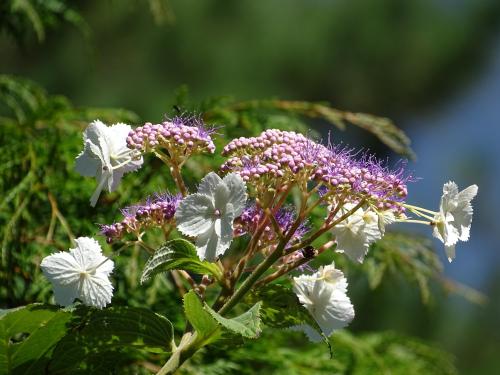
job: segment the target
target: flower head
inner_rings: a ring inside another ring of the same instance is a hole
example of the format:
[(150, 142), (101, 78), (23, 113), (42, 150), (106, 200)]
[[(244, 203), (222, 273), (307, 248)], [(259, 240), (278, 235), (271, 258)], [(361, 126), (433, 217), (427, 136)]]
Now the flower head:
[(181, 194), (173, 195), (166, 193), (147, 198), (145, 203), (135, 205), (121, 209), (124, 217), (121, 221), (112, 224), (99, 226), (101, 233), (105, 236), (108, 243), (112, 242), (123, 237), (127, 233), (135, 233), (139, 235), (141, 230), (150, 227), (161, 227), (173, 221), (173, 218), (181, 198)]
[(406, 183), (411, 177), (405, 176), (403, 167), (393, 172), (375, 158), (367, 154), (356, 157), (352, 150), (332, 145), (325, 146), (295, 132), (271, 129), (263, 132), (257, 137), (246, 138), (242, 137), (232, 141), (224, 148), (223, 153), (228, 159), (221, 168), (225, 172), (236, 172), (246, 181), (251, 181), (255, 196), (264, 202), (269, 201), (265, 198), (272, 192), (295, 183), (300, 187), (305, 187), (309, 181), (324, 186), (321, 192), (323, 196), (329, 193), (331, 197), (342, 195), (345, 202), (357, 202), (364, 200), (379, 209), (391, 209), (396, 215), (404, 213), (404, 209), (400, 203), (406, 198), (407, 192)]
[(158, 124), (147, 123), (135, 129), (128, 134), (127, 141), (128, 147), (143, 152), (148, 152), (160, 149), (165, 149), (169, 157), (174, 158), (184, 159), (193, 154), (205, 152), (214, 153), (215, 149), (211, 136), (215, 130), (206, 126), (200, 117), (194, 116), (178, 116)]
[(478, 188), (477, 185), (472, 185), (459, 192), (458, 187), (455, 183), (451, 181), (443, 185), (443, 194), (441, 198), (440, 209), (434, 218), (434, 227), (433, 236), (437, 238), (444, 243), (447, 256), (450, 262), (455, 258), (455, 246), (458, 241), (468, 241), (472, 219), (473, 211), (471, 203), (472, 199), (477, 195)]
[(196, 244), (198, 255), (202, 260), (214, 261), (228, 249), (233, 237), (233, 220), (244, 211), (247, 196), (245, 184), (241, 177), (233, 173), (227, 175), (222, 179), (216, 174), (211, 172), (202, 179), (197, 193), (189, 195), (181, 201), (175, 214), (178, 230), (185, 235), (197, 237)]
[[(302, 275), (293, 279), (294, 283), (293, 289), (298, 297), (300, 302), (309, 312), (313, 317), (325, 335), (329, 336), (336, 330), (343, 328), (349, 324), (354, 317), (354, 310), (350, 300), (347, 294), (347, 281), (342, 272), (333, 265), (323, 266), (315, 273), (311, 275)], [(311, 341), (321, 341), (320, 335), (308, 325), (303, 325), (296, 328), (304, 331)]]
[(66, 306), (71, 304), (77, 298), (81, 300), (85, 305), (102, 308), (111, 302), (113, 287), (109, 279), (109, 276), (113, 270), (115, 264), (110, 259), (103, 256), (101, 248), (97, 241), (91, 238), (85, 237), (75, 239), (76, 247), (68, 252), (59, 252), (46, 257), (42, 260), (41, 267), (44, 274), (53, 285), (56, 302), (61, 305)]
[(95, 177), (98, 183), (97, 187), (91, 198), (91, 205), (95, 206), (101, 192), (106, 187), (108, 191), (112, 192), (116, 189), (122, 178), (125, 173), (139, 169), (143, 162), (142, 157), (132, 150), (127, 148), (126, 140), (131, 128), (130, 126), (122, 123), (115, 124), (109, 127), (97, 119), (89, 125), (84, 132), (84, 150), (80, 153), (76, 159), (75, 168), (77, 172), (84, 176)]

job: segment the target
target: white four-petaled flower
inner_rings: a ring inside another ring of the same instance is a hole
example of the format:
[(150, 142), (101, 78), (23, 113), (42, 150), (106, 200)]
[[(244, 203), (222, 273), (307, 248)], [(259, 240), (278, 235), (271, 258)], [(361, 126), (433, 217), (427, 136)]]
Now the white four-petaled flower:
[(239, 175), (232, 173), (228, 174), (222, 180), (215, 172), (210, 172), (201, 181), (197, 193), (189, 195), (181, 201), (175, 215), (178, 230), (185, 235), (195, 237), (198, 256), (203, 260), (214, 261), (228, 249), (233, 237), (233, 220), (243, 212), (247, 198), (246, 185)]
[(41, 263), (41, 268), (44, 274), (49, 280), (52, 283), (56, 302), (63, 306), (70, 305), (77, 298), (81, 300), (85, 305), (102, 308), (111, 302), (113, 287), (109, 279), (109, 276), (113, 270), (115, 264), (110, 259), (102, 255), (102, 251), (98, 242), (94, 239), (86, 237), (80, 237), (75, 240), (76, 244), (76, 248), (72, 249), (68, 252), (58, 252), (44, 258)]
[(458, 187), (455, 183), (451, 181), (443, 185), (443, 194), (441, 198), (439, 213), (435, 215), (433, 224), (434, 224), (433, 236), (437, 238), (444, 243), (446, 254), (450, 263), (455, 257), (455, 246), (458, 241), (467, 241), (469, 238), (473, 212), (471, 201), (477, 194), (478, 190), (478, 185), (472, 185), (459, 192)]
[[(328, 337), (336, 330), (343, 328), (349, 324), (354, 317), (354, 309), (347, 294), (347, 281), (342, 272), (333, 265), (323, 266), (315, 273), (311, 275), (302, 275), (293, 279), (294, 283), (293, 289), (302, 305), (306, 308), (318, 324), (324, 334)], [(316, 342), (321, 340), (321, 336), (309, 325), (302, 325), (294, 328), (304, 331), (311, 341)]]
[(109, 127), (99, 120), (97, 120), (89, 124), (84, 133), (84, 150), (77, 156), (75, 168), (77, 172), (84, 176), (95, 177), (98, 183), (97, 187), (91, 198), (91, 205), (95, 206), (101, 192), (105, 186), (111, 192), (115, 190), (125, 173), (136, 170), (141, 167), (143, 161), (142, 157), (137, 154), (137, 151), (127, 148), (126, 138), (131, 130), (131, 126), (121, 123), (115, 124)]
[[(355, 212), (332, 228), (332, 232), (335, 236), (337, 244), (337, 252), (343, 252), (352, 260), (362, 263), (372, 243), (382, 238), (385, 231), (385, 225), (394, 222), (394, 215), (388, 211), (377, 213), (369, 209), (358, 208)], [(336, 214), (335, 219), (339, 218), (346, 213), (353, 209), (356, 205), (348, 203)]]

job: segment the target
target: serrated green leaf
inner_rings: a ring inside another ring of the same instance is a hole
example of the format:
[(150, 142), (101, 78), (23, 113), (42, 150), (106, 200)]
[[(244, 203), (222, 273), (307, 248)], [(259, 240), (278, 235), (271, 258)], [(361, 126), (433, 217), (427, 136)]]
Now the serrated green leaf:
[(51, 306), (39, 304), (34, 304), (7, 311), (0, 319), (0, 374), (42, 374), (49, 359), (53, 348), (67, 332), (67, 324), (71, 317), (70, 313)]
[(192, 290), (184, 295), (183, 304), (184, 302), (184, 310), (187, 318), (190, 323), (195, 329), (198, 335), (198, 339), (202, 346), (210, 343), (216, 340), (220, 337), (220, 328), (218, 323), (204, 308), (200, 299), (193, 290)]
[(170, 270), (179, 269), (189, 271), (200, 274), (209, 274), (213, 276), (218, 280), (221, 276), (221, 272), (216, 264), (205, 261), (201, 261), (196, 254), (196, 250), (193, 244), (183, 239), (173, 239), (157, 249), (153, 255), (148, 259), (141, 277), (141, 283), (156, 275)]
[(261, 329), (260, 324), (261, 322), (259, 314), (262, 303), (258, 301), (250, 310), (234, 318), (229, 319), (223, 317), (212, 309), (206, 304), (204, 307), (213, 318), (225, 328), (232, 332), (248, 338), (256, 338), (260, 335)]
[(96, 364), (91, 362), (92, 358), (102, 357), (103, 354), (115, 351), (133, 348), (162, 353), (172, 351), (171, 346), (173, 338), (173, 327), (168, 319), (145, 308), (125, 307), (113, 307), (101, 310), (80, 306), (72, 312), (71, 332), (60, 341), (55, 348), (49, 367), (50, 373), (61, 374), (66, 374), (83, 367), (90, 368)]

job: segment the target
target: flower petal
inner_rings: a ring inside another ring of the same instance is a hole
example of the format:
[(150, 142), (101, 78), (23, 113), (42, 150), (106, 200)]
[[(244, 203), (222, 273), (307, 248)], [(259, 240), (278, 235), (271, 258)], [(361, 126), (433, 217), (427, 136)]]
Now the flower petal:
[(65, 285), (59, 284), (53, 284), (54, 295), (56, 303), (62, 306), (66, 306), (71, 305), (78, 296), (78, 281), (76, 281), (72, 284)]
[(77, 261), (72, 253), (68, 252), (58, 252), (44, 258), (42, 261), (40, 266), (44, 275), (52, 284), (67, 285), (78, 282), (80, 273), (84, 269)]
[(447, 257), (448, 261), (451, 263), (455, 257), (455, 245), (451, 245), (449, 246), (445, 246), (445, 250)]
[(215, 209), (211, 198), (205, 195), (196, 193), (197, 194), (192, 194), (186, 197), (180, 202), (175, 214), (175, 218), (177, 223), (177, 229), (184, 234), (188, 236), (196, 236), (206, 232), (213, 226)]
[(222, 180), (216, 173), (212, 172), (210, 172), (202, 179), (198, 188), (198, 193), (203, 194), (209, 196), (213, 196), (215, 193), (216, 188), (222, 181)]
[(196, 240), (196, 245), (198, 257), (202, 260), (206, 260), (212, 262), (216, 260), (218, 255), (217, 253), (219, 245), (219, 237), (216, 232), (214, 227), (211, 227), (205, 232), (199, 235)]
[(226, 211), (226, 207), (229, 202), (230, 192), (228, 188), (225, 184), (221, 182), (215, 189), (213, 196), (214, 205), (216, 209), (219, 209), (221, 214), (224, 215)]
[(240, 216), (244, 209), (246, 204), (247, 198), (246, 185), (241, 176), (235, 173), (230, 173), (223, 178), (224, 184), (228, 187), (230, 194), (228, 202), (232, 204), (235, 213), (235, 217)]
[(103, 275), (97, 273), (94, 275), (86, 275), (82, 278), (80, 286), (78, 298), (80, 298), (85, 305), (92, 306), (99, 308), (103, 308), (104, 307), (111, 302), (113, 291), (113, 287), (111, 283), (107, 277)]
[(94, 177), (102, 168), (102, 158), (94, 153), (92, 150), (89, 142), (86, 142), (84, 150), (77, 157), (75, 161), (75, 169), (80, 175), (88, 177)]

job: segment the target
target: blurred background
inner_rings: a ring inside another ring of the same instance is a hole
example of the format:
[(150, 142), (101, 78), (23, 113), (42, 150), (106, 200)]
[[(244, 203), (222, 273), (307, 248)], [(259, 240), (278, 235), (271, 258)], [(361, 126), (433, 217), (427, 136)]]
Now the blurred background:
[[(495, 374), (500, 367), (500, 271), (500, 257), (497, 235), (500, 228), (495, 218), (500, 206), (497, 194), (500, 181), (499, 143), (500, 137), (500, 2), (496, 0), (390, 0), (370, 1), (319, 0), (217, 1), (174, 0), (170, 1), (74, 1), (71, 6), (80, 13), (81, 19), (70, 13), (48, 23), (43, 31), (26, 29), (23, 23), (4, 24), (0, 14), (0, 73), (22, 76), (38, 83), (49, 93), (68, 97), (75, 107), (121, 107), (133, 111), (144, 121), (158, 121), (171, 111), (181, 85), (187, 85), (193, 102), (227, 94), (239, 100), (272, 98), (328, 102), (342, 110), (366, 112), (390, 118), (409, 135), (416, 158), (407, 166), (419, 180), (409, 187), (410, 202), (424, 207), (437, 208), (443, 183), (452, 179), (462, 188), (475, 183), (479, 185), (479, 194), (474, 203), (475, 213), (470, 241), (457, 247), (457, 259), (444, 265), (446, 275), (485, 294), (489, 300), (484, 304), (475, 304), (459, 296), (438, 297), (423, 305), (417, 290), (388, 279), (376, 291), (368, 291), (364, 282), (350, 281), (357, 316), (351, 327), (354, 332), (393, 330), (428, 340), (455, 355), (457, 366), (462, 374)], [(320, 120), (310, 124), (325, 135), (331, 130), (333, 140), (373, 151), (380, 157), (396, 160), (396, 156), (367, 132), (351, 127), (343, 132)], [(425, 227), (414, 230), (429, 234)], [(435, 245), (444, 261), (440, 244)]]

